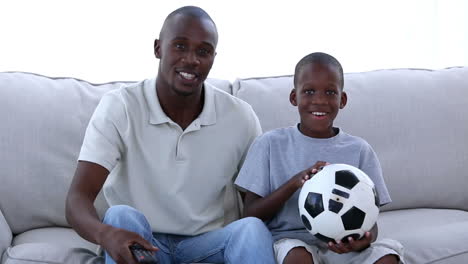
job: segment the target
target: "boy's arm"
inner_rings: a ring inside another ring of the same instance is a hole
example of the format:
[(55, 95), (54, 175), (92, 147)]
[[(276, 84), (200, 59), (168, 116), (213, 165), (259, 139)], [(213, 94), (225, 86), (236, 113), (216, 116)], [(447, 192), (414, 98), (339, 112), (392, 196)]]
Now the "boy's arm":
[(315, 165), (297, 174), (279, 188), (265, 197), (262, 197), (252, 192), (248, 191), (247, 192), (244, 199), (244, 206), (243, 217), (253, 216), (265, 221), (269, 220), (283, 207), (286, 202), (298, 189), (302, 187), (305, 182), (313, 176), (313, 174), (317, 173), (320, 168), (328, 164), (328, 163), (319, 160)]

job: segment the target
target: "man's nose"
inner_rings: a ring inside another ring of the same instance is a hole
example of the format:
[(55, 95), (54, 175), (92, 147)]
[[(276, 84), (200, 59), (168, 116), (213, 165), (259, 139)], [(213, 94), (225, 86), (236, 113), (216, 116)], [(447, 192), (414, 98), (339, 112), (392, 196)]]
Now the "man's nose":
[(200, 64), (200, 61), (197, 55), (194, 51), (188, 51), (183, 58), (183, 60), (185, 63), (197, 65)]

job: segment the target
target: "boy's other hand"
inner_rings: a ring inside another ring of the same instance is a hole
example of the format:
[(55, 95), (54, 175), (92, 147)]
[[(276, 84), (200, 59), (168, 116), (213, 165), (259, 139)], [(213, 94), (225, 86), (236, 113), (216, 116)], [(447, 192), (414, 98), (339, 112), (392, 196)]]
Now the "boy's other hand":
[(321, 170), (322, 170), (324, 166), (330, 165), (330, 163), (323, 161), (317, 161), (310, 169), (311, 176), (315, 175), (317, 173)]
[(293, 177), (298, 180), (297, 181), (299, 185), (298, 188), (302, 187), (305, 182), (311, 178), (325, 166), (330, 164), (330, 163), (323, 161), (317, 161), (313, 166), (303, 171), (302, 171)]
[(362, 238), (358, 240), (354, 240), (354, 239), (350, 237), (348, 238), (348, 242), (344, 243), (340, 241), (340, 242), (336, 243), (330, 242), (328, 244), (328, 248), (334, 252), (340, 254), (352, 252), (359, 252), (369, 247), (372, 241), (373, 236), (371, 232), (366, 232)]

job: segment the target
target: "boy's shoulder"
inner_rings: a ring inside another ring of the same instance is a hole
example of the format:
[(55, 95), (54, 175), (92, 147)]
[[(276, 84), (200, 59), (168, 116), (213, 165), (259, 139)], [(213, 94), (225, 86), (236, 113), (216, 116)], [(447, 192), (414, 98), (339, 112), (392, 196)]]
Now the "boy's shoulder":
[(275, 141), (282, 140), (286, 139), (290, 137), (295, 133), (296, 127), (297, 126), (288, 126), (290, 127), (286, 127), (276, 128), (263, 133), (259, 138), (262, 138), (262, 140)]
[(343, 141), (340, 143), (351, 144), (361, 146), (361, 148), (366, 148), (364, 149), (371, 148), (372, 148), (368, 141), (361, 137), (354, 135), (352, 135), (340, 129), (340, 141)]

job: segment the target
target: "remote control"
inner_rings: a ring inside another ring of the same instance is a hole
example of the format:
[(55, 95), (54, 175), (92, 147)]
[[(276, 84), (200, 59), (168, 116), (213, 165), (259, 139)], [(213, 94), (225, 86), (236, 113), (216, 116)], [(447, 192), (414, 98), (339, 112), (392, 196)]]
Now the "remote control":
[(153, 264), (157, 264), (158, 262), (155, 256), (154, 257), (154, 252), (146, 249), (142, 246), (138, 244), (134, 244), (129, 247), (133, 255), (139, 264), (140, 263)]

